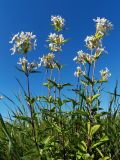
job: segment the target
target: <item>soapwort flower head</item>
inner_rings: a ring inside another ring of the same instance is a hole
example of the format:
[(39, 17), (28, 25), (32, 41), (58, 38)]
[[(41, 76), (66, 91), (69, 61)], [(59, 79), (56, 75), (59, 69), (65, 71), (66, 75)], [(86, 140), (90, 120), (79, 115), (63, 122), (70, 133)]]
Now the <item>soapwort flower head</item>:
[(65, 22), (65, 21), (62, 17), (58, 15), (59, 16), (51, 16), (51, 20), (52, 24), (54, 27), (56, 31), (60, 31), (64, 28)]
[(35, 70), (40, 66), (37, 62), (33, 61), (34, 62), (29, 63), (31, 62), (28, 62), (27, 67), (28, 71), (30, 72), (34, 70)]
[(113, 24), (108, 20), (104, 18), (97, 17), (97, 19), (93, 19), (94, 22), (96, 22), (96, 29), (98, 33), (99, 31), (103, 33), (104, 34), (106, 34), (109, 30), (113, 29)]
[(32, 70), (36, 70), (39, 66), (39, 64), (38, 63), (34, 61), (30, 63), (31, 62), (27, 62), (29, 61), (24, 57), (23, 58), (19, 58), (19, 60), (17, 64), (21, 65), (23, 71), (28, 73), (34, 71)]
[(85, 53), (81, 50), (77, 52), (78, 54), (73, 60), (77, 63), (82, 63), (84, 65), (87, 61), (89, 64), (93, 64), (91, 63), (95, 60), (94, 59), (93, 55), (92, 55)]
[(49, 45), (49, 49), (53, 52), (58, 52), (62, 51), (62, 49), (61, 45), (58, 45), (54, 43), (50, 43)]
[(50, 33), (49, 38), (48, 36), (48, 41), (51, 41), (49, 42), (54, 43), (58, 45), (61, 45), (65, 43), (65, 40), (62, 34), (59, 35), (55, 33)]
[(48, 53), (47, 55), (43, 55), (42, 59), (41, 57), (40, 60), (40, 66), (43, 66), (47, 68), (51, 68), (51, 69), (55, 68), (55, 64), (54, 59), (55, 55), (52, 53)]
[(36, 43), (36, 35), (33, 35), (32, 32), (23, 32), (19, 33), (16, 33), (18, 34), (14, 35), (12, 39), (9, 43), (13, 44), (13, 46), (10, 50), (12, 51), (12, 54), (19, 53), (25, 53), (23, 54), (27, 53), (27, 52), (32, 50), (32, 48), (35, 48), (37, 44)]
[(75, 61), (77, 63), (82, 63), (84, 65), (86, 62), (86, 53), (85, 53), (81, 50), (77, 52), (78, 55), (72, 60)]
[(98, 47), (100, 44), (100, 39), (97, 37), (93, 35), (89, 36), (87, 36), (85, 40), (86, 46), (88, 48), (91, 50)]
[(108, 79), (111, 75), (111, 74), (108, 69), (107, 66), (105, 69), (100, 71), (101, 76), (102, 80), (103, 80), (107, 81)]

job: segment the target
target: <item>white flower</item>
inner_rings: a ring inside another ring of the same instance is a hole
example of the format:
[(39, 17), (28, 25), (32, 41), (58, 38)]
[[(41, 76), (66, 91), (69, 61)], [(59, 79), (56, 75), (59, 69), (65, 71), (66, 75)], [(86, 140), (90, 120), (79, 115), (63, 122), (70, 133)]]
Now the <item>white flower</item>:
[(84, 65), (86, 62), (86, 53), (85, 53), (81, 50), (77, 52), (79, 54), (72, 60), (75, 61), (77, 63), (82, 63)]
[(64, 44), (65, 40), (62, 34), (58, 35), (54, 33), (50, 33), (49, 38), (48, 36), (48, 41), (49, 41), (58, 45), (60, 45)]
[(27, 62), (29, 61), (24, 57), (23, 58), (19, 58), (19, 60), (18, 64), (22, 66), (23, 71), (28, 72), (28, 73), (38, 68), (39, 67), (38, 63), (34, 61), (30, 63), (31, 62)]
[(43, 55), (43, 57), (38, 59), (40, 59), (40, 66), (43, 66), (47, 68), (54, 68), (55, 66), (54, 59), (55, 55), (52, 53), (48, 53), (47, 55)]
[(106, 66), (105, 70), (102, 70), (100, 71), (101, 77), (103, 80), (108, 80), (108, 79), (111, 75), (111, 74)]
[(48, 41), (53, 42), (55, 42), (57, 38), (57, 34), (55, 33), (50, 33), (50, 35), (48, 37)]
[(80, 77), (80, 76), (82, 73), (82, 71), (80, 67), (78, 66), (76, 71), (74, 73), (75, 78), (76, 77)]
[(64, 44), (65, 40), (62, 34), (61, 33), (58, 37), (57, 42), (59, 44)]
[(62, 30), (65, 24), (65, 20), (60, 16), (51, 16), (52, 25), (55, 27), (55, 30), (60, 31)]
[(17, 52), (20, 53), (26, 53), (31, 50), (32, 50), (33, 46), (35, 48), (37, 44), (36, 43), (36, 35), (33, 35), (32, 32), (23, 32), (19, 33), (15, 35), (14, 35), (12, 39), (9, 43), (13, 44), (13, 45), (12, 49), (11, 47), (12, 53), (13, 54)]
[(24, 56), (23, 58), (19, 58), (19, 60), (17, 64), (22, 65), (27, 63), (27, 60)]
[(27, 67), (28, 71), (31, 71), (36, 69), (40, 66), (39, 65), (37, 62), (33, 61), (33, 62), (27, 64)]
[(107, 31), (112, 29), (113, 28), (113, 24), (108, 20), (104, 18), (97, 17), (97, 19), (93, 19), (94, 22), (96, 22), (96, 27), (97, 31), (100, 31), (104, 33), (104, 35)]
[(75, 63), (82, 63), (84, 65), (87, 61), (89, 64), (93, 64), (91, 63), (95, 60), (94, 59), (93, 55), (91, 55), (87, 53), (85, 53), (81, 50), (77, 52), (78, 54), (73, 60), (77, 62)]
[(87, 36), (85, 40), (86, 44), (86, 45), (89, 49), (93, 49), (99, 46), (100, 44), (100, 39), (99, 39), (92, 35), (93, 36)]
[(49, 49), (53, 52), (60, 52), (62, 50), (60, 45), (58, 45), (54, 43), (50, 43), (49, 45)]

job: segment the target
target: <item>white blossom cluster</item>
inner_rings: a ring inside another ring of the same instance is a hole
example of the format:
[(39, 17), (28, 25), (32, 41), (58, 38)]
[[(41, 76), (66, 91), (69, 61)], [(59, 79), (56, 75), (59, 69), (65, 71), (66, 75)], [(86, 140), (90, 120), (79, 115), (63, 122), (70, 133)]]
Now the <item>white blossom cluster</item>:
[(60, 45), (64, 44), (65, 40), (62, 34), (59, 34), (59, 35), (55, 33), (50, 33), (49, 38), (48, 36), (48, 41), (52, 42), (50, 43), (56, 43), (54, 44)]
[(27, 52), (32, 50), (32, 48), (35, 48), (37, 44), (36, 43), (36, 35), (33, 35), (32, 32), (22, 32), (20, 33), (19, 33), (13, 36), (12, 40), (9, 42), (14, 45), (13, 46), (11, 49), (12, 53), (12, 54), (19, 53), (27, 53)]
[(92, 64), (92, 63), (94, 60), (94, 59), (93, 55), (92, 55), (85, 53), (81, 50), (77, 52), (78, 55), (72, 60), (76, 62), (76, 63), (80, 63), (84, 65), (87, 61), (89, 63)]
[(65, 40), (62, 34), (50, 33), (50, 34), (47, 41), (51, 42), (49, 44), (49, 49), (53, 52), (60, 52), (62, 50), (62, 46), (65, 42)]
[(113, 28), (113, 27), (112, 23), (108, 20), (104, 18), (97, 17), (97, 19), (93, 19), (94, 22), (96, 22), (96, 31), (95, 35), (87, 36), (85, 40), (85, 41), (87, 48), (91, 49), (92, 50), (96, 48), (101, 46), (101, 40), (106, 33)]
[[(50, 33), (49, 37), (48, 35), (48, 40), (46, 41), (50, 42), (48, 48), (49, 46), (50, 51), (53, 52), (58, 52), (62, 51), (62, 46), (66, 41), (63, 36), (62, 34)], [(52, 24), (53, 25), (55, 30), (58, 31), (58, 32), (62, 30), (65, 24), (64, 22), (66, 21), (62, 18), (62, 17), (58, 15), (59, 16), (51, 16), (51, 20)]]
[(106, 66), (105, 70), (101, 70), (100, 72), (102, 80), (108, 80), (108, 79), (111, 75), (111, 74)]
[(54, 68), (55, 66), (54, 57), (56, 56), (52, 53), (48, 53), (47, 55), (43, 55), (43, 57), (38, 59), (40, 59), (40, 66), (43, 66), (47, 68)]
[(85, 41), (87, 48), (92, 49), (93, 49), (99, 46), (100, 44), (99, 38), (98, 40), (94, 35), (91, 36), (87, 36), (85, 40)]
[(112, 28), (113, 30), (113, 24), (108, 20), (104, 18), (97, 17), (97, 19), (93, 19), (94, 22), (96, 22), (96, 28), (97, 32), (100, 32), (104, 34), (108, 32), (107, 31), (111, 30)]
[(87, 53), (85, 53), (81, 50), (77, 52), (77, 56), (72, 60), (76, 62), (76, 63), (80, 63), (85, 64), (86, 63), (85, 60), (85, 54)]
[(51, 16), (51, 20), (53, 27), (54, 25), (55, 30), (60, 31), (62, 30), (65, 24), (65, 20), (60, 16), (59, 15), (57, 16)]
[(54, 43), (50, 43), (49, 45), (49, 49), (53, 52), (59, 52), (63, 49), (62, 48), (61, 46)]
[(23, 71), (28, 72), (28, 73), (38, 68), (39, 66), (39, 64), (38, 63), (34, 61), (30, 63), (31, 62), (27, 62), (29, 61), (24, 57), (23, 58), (19, 58), (18, 64), (22, 66)]

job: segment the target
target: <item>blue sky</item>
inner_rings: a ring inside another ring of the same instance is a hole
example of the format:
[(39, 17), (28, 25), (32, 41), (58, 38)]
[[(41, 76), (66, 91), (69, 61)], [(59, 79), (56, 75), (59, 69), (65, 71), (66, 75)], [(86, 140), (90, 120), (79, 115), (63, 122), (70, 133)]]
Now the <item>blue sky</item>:
[[(112, 74), (108, 84), (106, 86), (106, 90), (112, 90), (114, 87), (116, 79), (119, 80), (120, 78), (120, 22), (119, 18), (120, 12), (120, 1), (118, 0), (56, 0), (0, 0), (0, 76), (0, 92), (4, 93), (11, 97), (13, 94), (13, 92), (17, 92), (19, 90), (19, 86), (14, 78), (16, 77), (22, 81), (23, 85), (25, 80), (21, 73), (18, 72), (15, 67), (19, 57), (18, 55), (11, 56), (10, 50), (11, 46), (8, 42), (10, 41), (12, 36), (18, 32), (23, 31), (28, 31), (32, 32), (37, 35), (38, 43), (37, 49), (29, 54), (31, 60), (36, 59), (49, 51), (44, 47), (46, 43), (45, 41), (49, 33), (54, 31), (53, 30), (50, 23), (50, 19), (51, 15), (60, 15), (66, 19), (66, 25), (67, 29), (64, 34), (66, 38), (70, 38), (70, 41), (63, 47), (62, 62), (67, 65), (63, 70), (62, 77), (65, 82), (70, 82), (75, 83), (75, 79), (73, 75), (76, 66), (73, 61), (74, 56), (75, 57), (78, 50), (84, 49), (84, 40), (88, 34), (89, 35), (95, 32), (95, 25), (92, 19), (98, 17), (104, 17), (110, 20), (114, 25), (114, 30), (110, 32), (110, 35), (105, 38), (103, 42), (105, 47), (108, 52), (108, 55), (104, 54), (104, 55), (100, 60), (98, 64), (98, 70), (107, 67), (109, 68)], [(37, 94), (41, 94), (44, 93), (44, 89), (41, 86), (41, 82), (43, 82), (45, 78), (44, 74), (36, 75), (31, 77), (32, 91)], [(4, 116), (6, 113), (6, 108), (2, 101), (1, 103), (0, 111)]]

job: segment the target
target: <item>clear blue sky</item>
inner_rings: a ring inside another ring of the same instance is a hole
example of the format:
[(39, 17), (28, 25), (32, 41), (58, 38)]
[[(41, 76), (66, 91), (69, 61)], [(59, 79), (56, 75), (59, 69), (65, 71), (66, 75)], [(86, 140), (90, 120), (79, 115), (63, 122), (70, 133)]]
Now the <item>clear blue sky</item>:
[[(66, 20), (66, 26), (68, 29), (65, 33), (65, 37), (71, 39), (63, 48), (63, 52), (62, 59), (63, 63), (67, 64), (63, 71), (62, 75), (64, 82), (75, 82), (75, 79), (73, 75), (76, 66), (73, 61), (73, 59), (76, 55), (77, 51), (84, 48), (84, 40), (87, 35), (91, 35), (95, 30), (94, 23), (92, 19), (98, 17), (104, 17), (110, 20), (114, 25), (114, 30), (105, 38), (104, 43), (105, 47), (109, 54), (108, 55), (104, 54), (104, 55), (99, 62), (98, 66), (98, 70), (107, 67), (109, 68), (112, 74), (106, 89), (112, 90), (115, 83), (116, 79), (120, 80), (120, 22), (119, 18), (120, 12), (120, 0), (59, 0), (0, 0), (0, 76), (0, 92), (2, 92), (9, 96), (12, 96), (12, 93), (18, 91), (19, 87), (15, 79), (15, 77), (19, 78), (23, 84), (24, 83), (24, 79), (21, 74), (17, 71), (15, 67), (18, 60), (19, 56), (16, 55), (12, 56), (10, 51), (11, 45), (8, 43), (13, 35), (21, 31), (28, 31), (32, 32), (37, 35), (38, 45), (36, 51), (30, 52), (29, 56), (33, 59), (36, 59), (49, 51), (45, 47), (45, 41), (49, 33), (53, 31), (50, 23), (50, 19), (51, 15), (59, 15), (63, 16)], [(31, 87), (33, 92), (37, 94), (42, 94), (43, 90), (40, 84), (44, 79), (43, 74), (31, 77), (31, 81), (32, 85)], [(0, 113), (6, 114), (6, 109), (1, 101)]]

